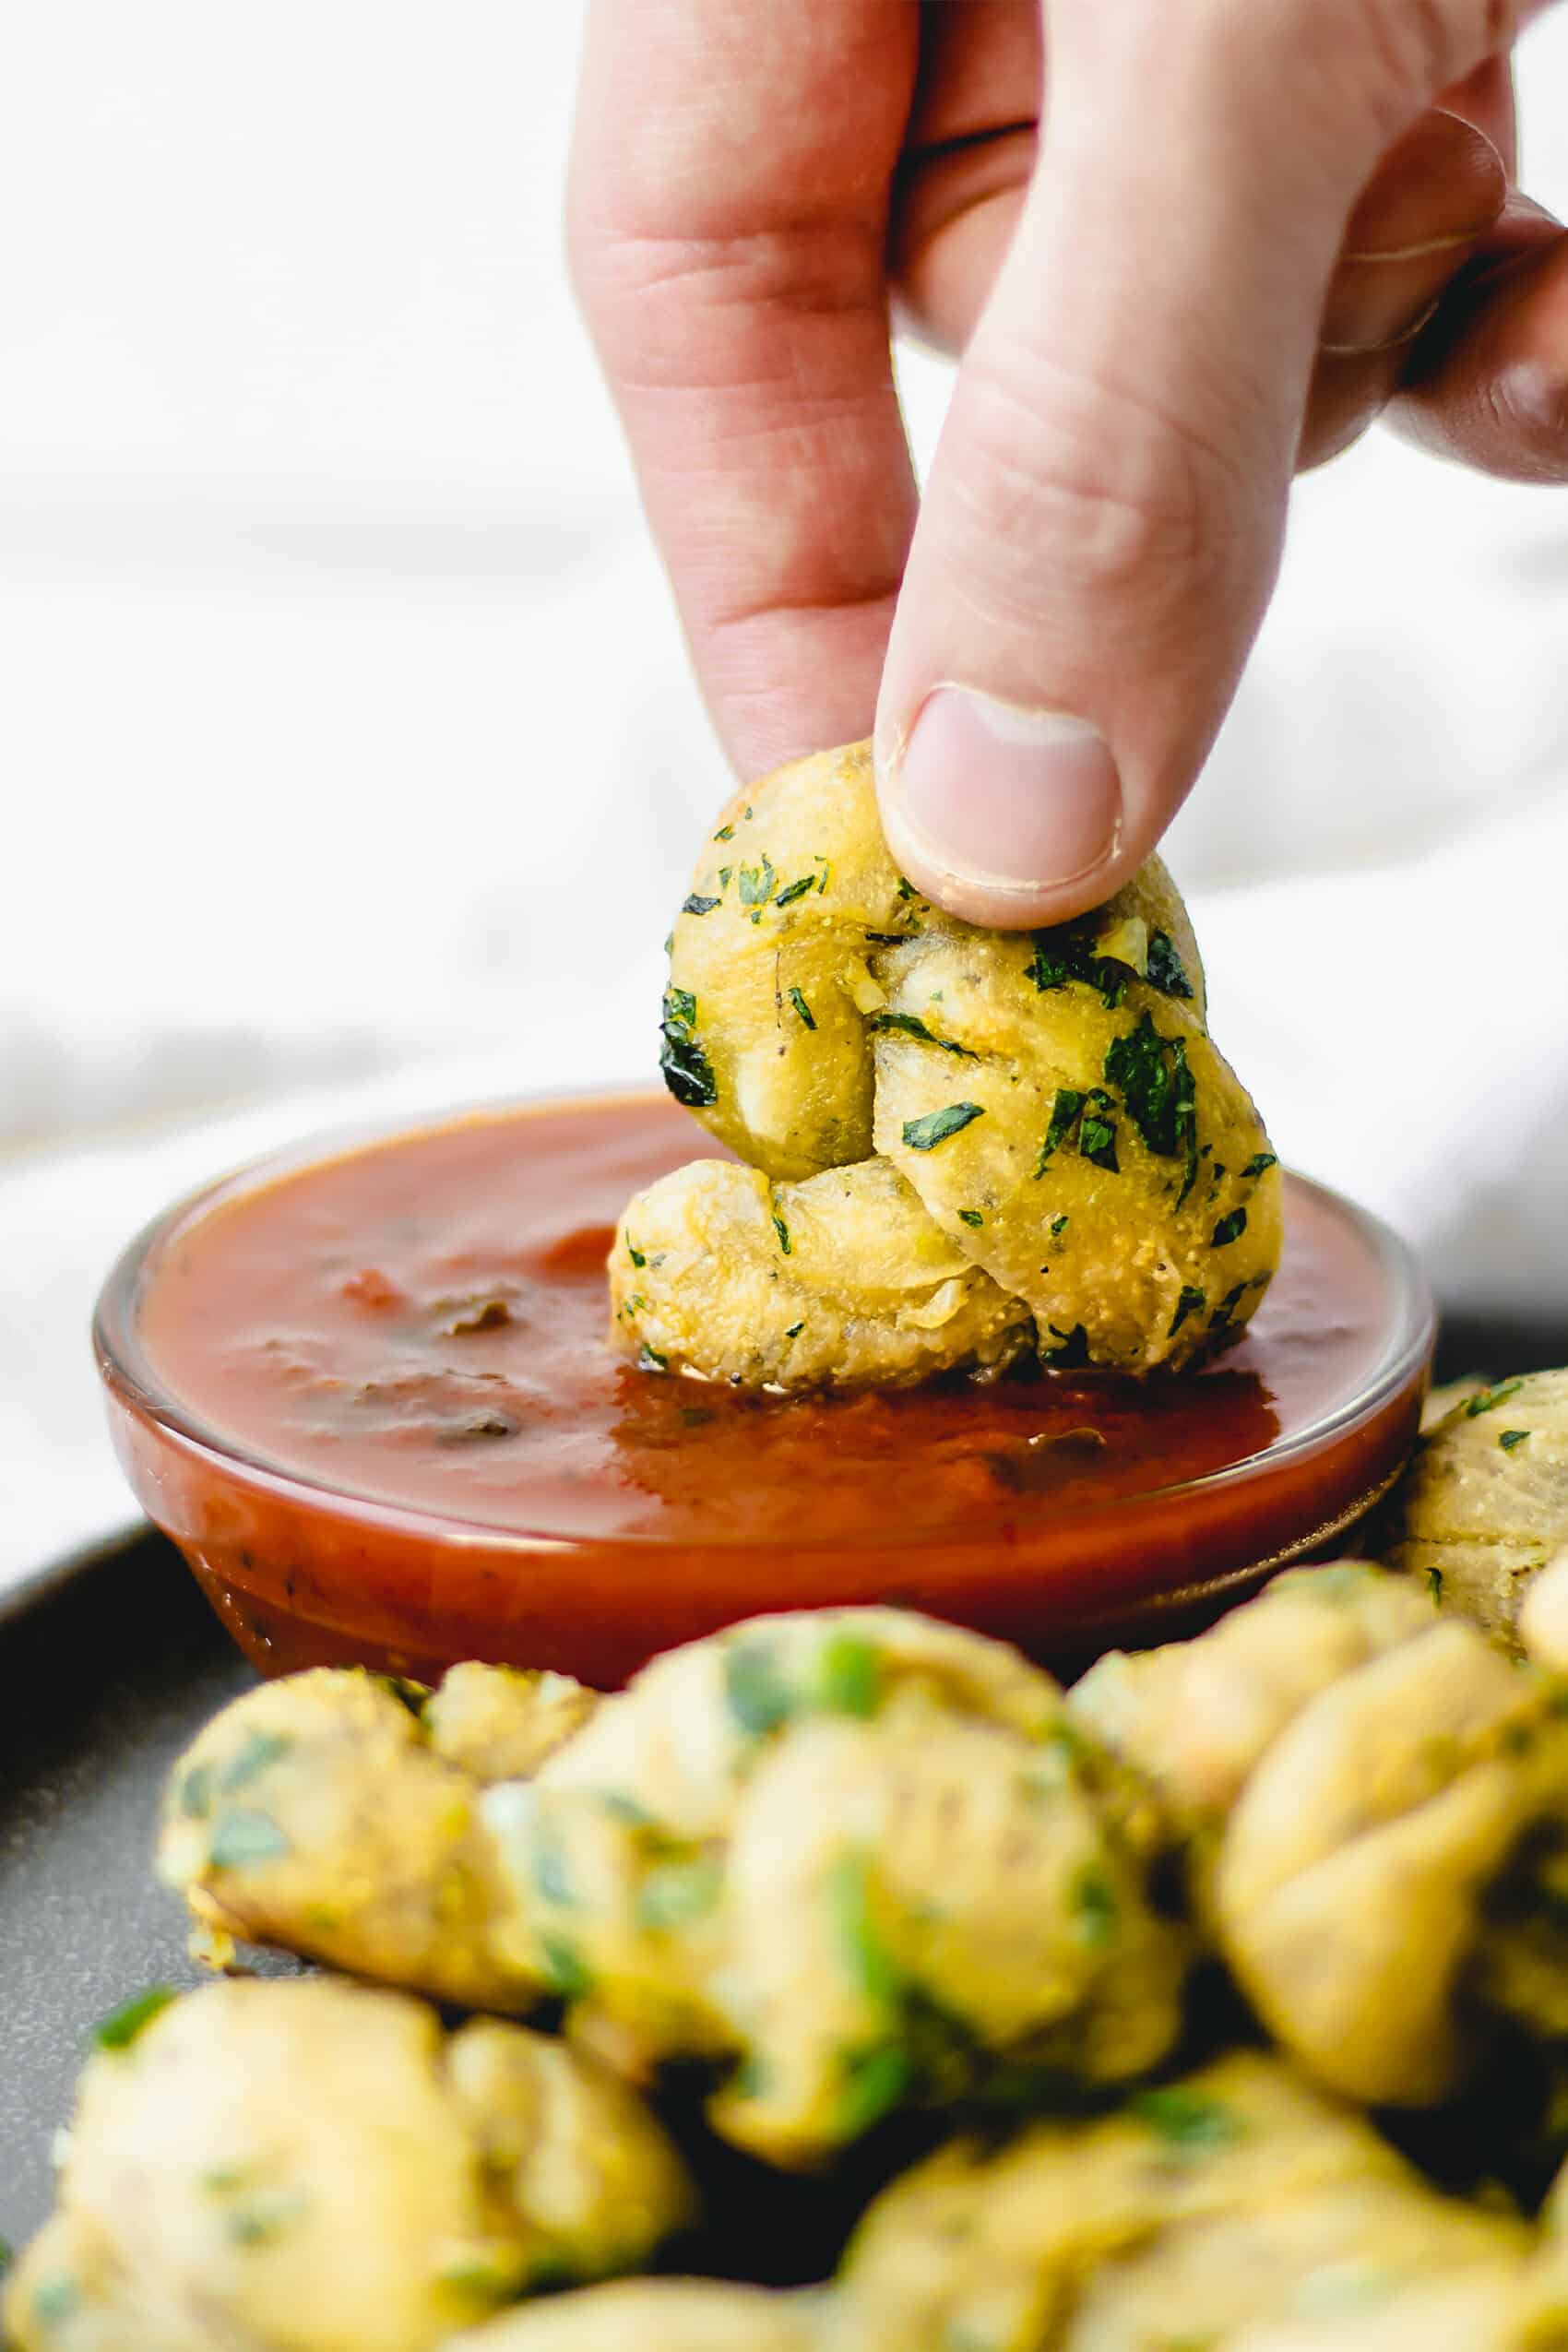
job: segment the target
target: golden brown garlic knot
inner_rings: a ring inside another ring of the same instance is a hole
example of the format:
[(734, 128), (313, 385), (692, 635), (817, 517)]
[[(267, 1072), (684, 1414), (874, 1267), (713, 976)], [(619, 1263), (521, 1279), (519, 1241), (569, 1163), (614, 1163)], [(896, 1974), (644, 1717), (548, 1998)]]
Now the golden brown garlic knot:
[(647, 1366), (773, 1387), (912, 1381), (954, 1367), (990, 1372), (1024, 1354), (1135, 1372), (1182, 1363), (1225, 1342), (1254, 1312), (1280, 1255), (1280, 1174), (1253, 1104), (1207, 1037), (1203, 974), (1185, 909), (1158, 859), (1091, 917), (1037, 934), (989, 932), (944, 915), (899, 875), (883, 841), (865, 744), (791, 763), (731, 802), (707, 848), (672, 933), (662, 1062), (671, 1090), (745, 1161), (697, 1160), (654, 1183), (628, 1206), (611, 1257), (614, 1338)]

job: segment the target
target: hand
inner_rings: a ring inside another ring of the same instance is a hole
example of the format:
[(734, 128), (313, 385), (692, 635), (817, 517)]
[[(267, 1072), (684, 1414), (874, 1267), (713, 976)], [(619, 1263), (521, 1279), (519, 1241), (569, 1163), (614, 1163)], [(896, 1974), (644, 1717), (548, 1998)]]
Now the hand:
[[(1510, 0), (595, 0), (573, 178), (575, 266), (721, 735), (743, 775), (875, 727), (884, 826), (905, 871), (955, 913), (1008, 927), (1055, 921), (1108, 896), (1151, 851), (1206, 758), (1273, 588), (1292, 472), (1348, 445), (1381, 410), (1444, 453), (1515, 478), (1568, 481), (1568, 236), (1514, 190)], [(965, 354), (919, 517), (888, 350), (893, 304), (927, 336)]]

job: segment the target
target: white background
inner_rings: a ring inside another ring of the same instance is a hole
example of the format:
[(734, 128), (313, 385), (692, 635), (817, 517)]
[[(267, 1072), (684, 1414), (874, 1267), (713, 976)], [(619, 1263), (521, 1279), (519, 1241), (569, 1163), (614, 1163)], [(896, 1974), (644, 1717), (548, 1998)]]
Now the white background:
[[(649, 1065), (663, 936), (702, 823), (726, 789), (562, 267), (559, 208), (580, 10), (575, 0), (276, 1), (264, 11), (180, 0), (57, 0), (7, 15), (0, 74), (0, 1589), (42, 1551), (122, 1515), (84, 1354), (83, 1318), (108, 1255), (165, 1196), (250, 1148), (373, 1109), (637, 1073)], [(1292, 1157), (1385, 1209), (1423, 1242), (1449, 1295), (1568, 1299), (1568, 501), (1472, 481), (1381, 439), (1301, 489), (1283, 588), (1232, 722), (1171, 846), (1198, 906), (1220, 1035)], [(1568, 10), (1528, 36), (1522, 66), (1531, 192), (1568, 211)], [(932, 443), (947, 374), (919, 356), (904, 367), (917, 450)]]

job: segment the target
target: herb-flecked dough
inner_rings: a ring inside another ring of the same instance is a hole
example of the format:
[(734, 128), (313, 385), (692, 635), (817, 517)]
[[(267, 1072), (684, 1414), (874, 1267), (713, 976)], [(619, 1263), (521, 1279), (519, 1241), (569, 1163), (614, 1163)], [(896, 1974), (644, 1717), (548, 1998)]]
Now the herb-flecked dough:
[(677, 2153), (634, 2092), (558, 2041), (515, 2025), (479, 2018), (447, 2036), (434, 2009), (405, 1995), (334, 1981), (239, 1981), (216, 1984), (163, 2007), (125, 2046), (101, 2049), (83, 2074), (55, 2215), (23, 2254), (5, 2296), (7, 2339), (23, 2352), (423, 2352), (538, 2284), (599, 2277), (636, 2265), (690, 2215), (693, 2193)]
[(921, 898), (893, 865), (877, 818), (869, 750), (860, 745), (795, 762), (735, 798), (709, 839), (671, 936), (661, 1060), (669, 1087), (741, 1160), (700, 1159), (649, 1186), (625, 1211), (610, 1260), (613, 1342), (645, 1367), (778, 1388), (908, 1382), (956, 1368), (988, 1375), (1021, 1357), (1137, 1372), (1188, 1361), (1228, 1343), (1255, 1311), (1279, 1260), (1281, 1177), (1253, 1104), (1206, 1035), (1204, 974), (1183, 906), (1158, 859), (1091, 917), (1034, 935), (991, 932), (955, 920)]
[(1193, 1901), (1236, 1980), (1279, 2046), (1320, 2084), (1367, 2105), (1412, 2108), (1442, 2103), (1472, 2079), (1499, 2028), (1552, 2049), (1568, 2032), (1568, 1937), (1563, 1825), (1568, 1817), (1568, 1730), (1562, 1684), (1518, 1668), (1459, 1611), (1439, 1613), (1423, 1585), (1366, 1565), (1347, 1563), (1290, 1573), (1198, 1639), (1136, 1655), (1109, 1654), (1073, 1690), (1073, 1717), (1155, 1788), (1183, 1847)]
[(1541, 1572), (1568, 1549), (1568, 1371), (1556, 1369), (1470, 1386), (1424, 1434), (1396, 1494), (1387, 1557), (1395, 1564), (1429, 1586), (1435, 1599), (1478, 1620), (1508, 1645), (1517, 1646), (1519, 1617)]
[[(1568, 2175), (1561, 2172), (1568, 2041), (1568, 1692), (1553, 1645), (1520, 1663), (1419, 1581), (1360, 1561), (1293, 1571), (1197, 1638), (1102, 1659), (1068, 1693), (1007, 1645), (887, 1607), (757, 1617), (663, 1657), (602, 1700), (562, 1678), (464, 1666), (437, 1690), (327, 1669), (252, 1691), (210, 1722), (171, 1776), (159, 1859), (209, 1935), (247, 1934), (406, 1985), (235, 1980), (182, 1999), (150, 1987), (101, 2025), (63, 2155), (57, 2208), (10, 2275), (4, 2321), (18, 2352), (1550, 2352), (1568, 2342)], [(871, 2197), (831, 2277), (799, 2291), (624, 2271), (679, 2263), (695, 2191), (643, 2091), (660, 2097), (696, 2061), (716, 2139), (701, 2165), (821, 2166), (935, 2110), (951, 2132)], [(413, 1992), (465, 1985), (518, 2007), (548, 2002), (549, 2033), (483, 2016), (454, 2028)], [(1478, 1408), (1526, 1426), (1517, 1388)], [(1419, 2108), (1448, 2110), (1423, 2143)], [(1411, 2157), (1446, 2149), (1434, 2179)]]
[(536, 1981), (506, 1953), (495, 1929), (509, 1917), (509, 1889), (482, 1816), (485, 1787), (532, 1771), (592, 1713), (596, 1696), (569, 1679), (469, 1663), (453, 1669), (434, 1693), (354, 1669), (316, 1669), (259, 1685), (214, 1717), (184, 1759), (167, 1791), (156, 1859), (160, 1877), (187, 1898), (206, 1935), (220, 1942), (283, 1940), (315, 1958), (367, 1978), (410, 1985), (447, 2002), (504, 2012), (526, 2007), (537, 1994)]
[[(576, 1727), (509, 1778), (453, 1750), (453, 1678), (468, 1677), (470, 1710), (500, 1669), (458, 1668), (434, 1695), (398, 1692), (354, 1669), (318, 1669), (250, 1692), (213, 1719), (174, 1772), (164, 1809), (158, 1868), (209, 1933), (281, 1945), (410, 1990), (515, 2012), (562, 2000), (574, 2038), (641, 2081), (670, 2061), (697, 2061), (718, 2070), (710, 2112), (719, 2132), (778, 2165), (818, 2163), (896, 2108), (929, 2101), (934, 2088), (1026, 2063), (1087, 2083), (1123, 2080), (1160, 2056), (1175, 2036), (1189, 1946), (1150, 1899), (1141, 1809), (1075, 1736), (1055, 1682), (1001, 1645), (905, 1612), (863, 1609), (766, 1618), (665, 1656), (588, 1714), (559, 1690), (544, 1712)], [(503, 1728), (542, 1709), (539, 1681), (485, 1702)], [(236, 1805), (269, 1827), (266, 1847), (233, 1858), (227, 1826)]]

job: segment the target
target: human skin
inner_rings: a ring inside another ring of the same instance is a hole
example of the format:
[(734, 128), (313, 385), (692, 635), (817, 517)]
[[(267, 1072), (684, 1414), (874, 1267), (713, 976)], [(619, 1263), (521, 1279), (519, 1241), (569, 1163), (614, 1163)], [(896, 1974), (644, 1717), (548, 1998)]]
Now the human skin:
[[(1205, 761), (1274, 587), (1292, 473), (1348, 445), (1380, 412), (1441, 453), (1515, 480), (1568, 481), (1568, 236), (1515, 187), (1510, 53), (1528, 0), (594, 0), (569, 205), (575, 269), (723, 742), (742, 776), (874, 729), (883, 823), (902, 872), (951, 913), (1004, 929), (1059, 921), (1105, 899), (1146, 861)], [(889, 356), (893, 316), (963, 360), (922, 504), (918, 503)]]

